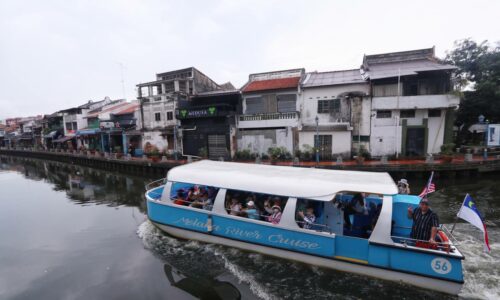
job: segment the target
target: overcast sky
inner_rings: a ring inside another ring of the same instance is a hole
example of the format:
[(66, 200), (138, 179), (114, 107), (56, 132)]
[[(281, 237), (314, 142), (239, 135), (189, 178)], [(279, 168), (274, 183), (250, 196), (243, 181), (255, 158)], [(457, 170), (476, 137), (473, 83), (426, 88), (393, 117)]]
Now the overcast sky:
[(122, 86), (122, 65), (126, 99), (135, 99), (135, 84), (154, 80), (157, 73), (194, 66), (219, 83), (230, 81), (238, 88), (245, 83), (250, 73), (302, 67), (309, 71), (325, 71), (360, 67), (363, 55), (436, 46), (437, 55), (443, 57), (455, 40), (471, 37), (477, 40), (499, 41), (500, 1), (314, 1), (235, 1), (127, 1), (123, 0), (71, 1), (44, 1), (2, 0), (0, 6), (0, 118), (45, 114), (82, 104), (90, 99), (99, 100), (107, 96), (113, 99), (124, 97)]

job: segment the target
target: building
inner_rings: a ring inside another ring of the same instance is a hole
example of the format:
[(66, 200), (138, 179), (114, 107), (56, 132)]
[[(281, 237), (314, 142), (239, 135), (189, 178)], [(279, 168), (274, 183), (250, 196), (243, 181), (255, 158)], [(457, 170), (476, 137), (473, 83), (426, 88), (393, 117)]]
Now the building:
[(2, 124), (0, 124), (0, 147), (4, 147), (6, 146), (5, 143), (4, 139), (5, 137), (6, 132), (5, 131), (6, 125)]
[(300, 92), (300, 82), (306, 72), (303, 68), (279, 71), (253, 74), (249, 75), (249, 81), (241, 88), (242, 96), (242, 114), (237, 118), (238, 123), (237, 140), (238, 150), (248, 150), (257, 155), (267, 154), (270, 147), (284, 147), (288, 152), (293, 153), (298, 149), (299, 139), (298, 127), (299, 125), (299, 116), (298, 99)]
[(182, 137), (182, 154), (206, 157), (213, 159), (218, 159), (220, 158), (229, 159), (233, 157), (237, 148), (236, 141), (236, 116), (240, 111), (239, 106), (241, 102), (240, 97), (240, 92), (230, 85), (227, 85), (228, 90), (205, 92), (192, 97), (190, 101), (185, 101), (179, 102), (179, 107), (176, 111), (176, 116), (180, 121), (181, 127), (179, 131)]
[(49, 115), (44, 115), (42, 122), (43, 144), (46, 148), (53, 148), (53, 144), (52, 141), (57, 139), (64, 135), (63, 119), (63, 115), (59, 112), (54, 113)]
[(64, 134), (62, 138), (52, 140), (53, 143), (59, 144), (63, 147), (66, 147), (75, 149), (79, 146), (76, 141), (76, 134), (79, 129), (83, 129), (88, 127), (87, 116), (88, 111), (94, 111), (99, 109), (106, 105), (108, 105), (113, 102), (108, 96), (104, 100), (93, 102), (95, 101), (90, 100), (86, 103), (77, 107), (67, 109), (59, 111), (63, 118), (63, 124)]
[[(369, 96), (370, 86), (368, 82), (364, 80), (358, 68), (351, 70), (307, 73), (301, 84), (301, 91), (299, 106), (300, 115), (299, 126), (299, 140), (301, 152), (310, 152), (313, 147), (318, 147), (320, 159), (331, 159), (336, 156), (351, 157), (351, 152), (358, 153), (361, 146), (368, 149), (370, 130), (370, 114), (371, 100)], [(319, 135), (316, 137), (316, 130)]]
[(219, 85), (194, 67), (156, 74), (156, 80), (151, 82), (137, 84), (138, 96), (140, 103), (143, 137), (143, 147), (147, 150), (156, 147), (158, 151), (173, 152), (180, 149), (176, 146), (180, 143), (177, 131), (179, 123), (175, 116), (175, 112), (178, 107), (178, 101), (187, 101), (192, 96), (197, 94), (222, 89)]
[(411, 156), (424, 156), (430, 153), (439, 153), (441, 145), (452, 141), (453, 111), (458, 107), (460, 99), (452, 92), (451, 73), (455, 67), (441, 62), (436, 58), (434, 48), (424, 49), (364, 56), (361, 68), (364, 77), (369, 80), (372, 98), (372, 117), (370, 143), (372, 156), (394, 155)]

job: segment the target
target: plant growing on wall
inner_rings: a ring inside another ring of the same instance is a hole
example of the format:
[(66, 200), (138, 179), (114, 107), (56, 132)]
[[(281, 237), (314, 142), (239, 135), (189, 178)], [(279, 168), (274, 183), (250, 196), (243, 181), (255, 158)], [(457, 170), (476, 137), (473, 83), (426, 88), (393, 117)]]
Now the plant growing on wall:
[(292, 156), (290, 152), (284, 147), (271, 147), (268, 149), (268, 153), (272, 161), (281, 160), (292, 159)]

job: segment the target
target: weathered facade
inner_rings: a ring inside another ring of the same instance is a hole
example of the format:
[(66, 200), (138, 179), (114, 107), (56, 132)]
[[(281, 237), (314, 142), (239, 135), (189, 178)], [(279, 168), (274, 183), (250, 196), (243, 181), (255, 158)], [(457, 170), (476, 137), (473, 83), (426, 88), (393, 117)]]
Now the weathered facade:
[(369, 143), (370, 125), (370, 108), (369, 85), (362, 77), (358, 69), (350, 70), (326, 72), (314, 72), (306, 74), (301, 84), (302, 92), (299, 98), (300, 114), (299, 138), (301, 151), (309, 151), (314, 147), (318, 147), (320, 159), (330, 159), (336, 156), (350, 157), (352, 152), (358, 152), (361, 146), (367, 148)]
[(177, 132), (179, 124), (175, 114), (179, 101), (186, 101), (192, 96), (200, 93), (222, 89), (221, 87), (211, 79), (195, 68), (192, 67), (184, 69), (156, 74), (156, 80), (151, 82), (138, 84), (138, 98), (140, 101), (140, 107), (142, 123), (143, 139), (143, 146), (149, 145), (153, 145), (160, 151), (179, 151), (180, 140)]
[(247, 149), (251, 152), (257, 155), (266, 154), (271, 147), (284, 147), (291, 153), (298, 149), (299, 143), (299, 136), (298, 132), (299, 120), (298, 98), (300, 94), (300, 82), (305, 73), (305, 69), (294, 69), (281, 71), (252, 74), (249, 76), (249, 80), (242, 88), (242, 113), (237, 119), (238, 125), (237, 138), (238, 150), (243, 150)]
[(240, 91), (233, 88), (229, 90), (200, 93), (189, 101), (184, 101), (179, 103), (179, 107), (176, 111), (176, 116), (180, 121), (181, 127), (179, 131), (182, 138), (182, 154), (187, 155), (206, 157), (213, 159), (229, 159), (233, 157), (237, 148), (236, 141), (236, 116), (239, 111), (240, 99)]
[(442, 144), (450, 137), (449, 133), (453, 122), (453, 110), (458, 107), (460, 99), (452, 92), (451, 77), (451, 71), (456, 67), (442, 63), (435, 57), (434, 48), (365, 56), (363, 61), (362, 70), (364, 77), (370, 80), (372, 99), (372, 118), (370, 143), (372, 156), (394, 155), (411, 156), (424, 156), (430, 153), (438, 153)]

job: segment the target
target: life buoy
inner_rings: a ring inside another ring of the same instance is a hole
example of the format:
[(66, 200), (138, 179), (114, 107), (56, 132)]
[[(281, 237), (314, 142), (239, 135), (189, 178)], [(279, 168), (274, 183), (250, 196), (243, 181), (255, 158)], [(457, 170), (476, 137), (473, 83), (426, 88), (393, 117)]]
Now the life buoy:
[(447, 252), (448, 254), (450, 251), (450, 244), (449, 239), (445, 233), (443, 231), (439, 230), (437, 234), (438, 238), (440, 239), (439, 246), (440, 249)]

